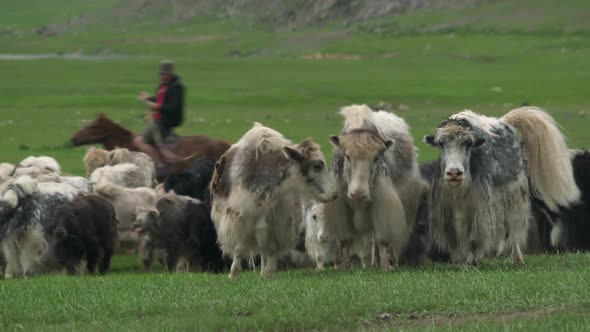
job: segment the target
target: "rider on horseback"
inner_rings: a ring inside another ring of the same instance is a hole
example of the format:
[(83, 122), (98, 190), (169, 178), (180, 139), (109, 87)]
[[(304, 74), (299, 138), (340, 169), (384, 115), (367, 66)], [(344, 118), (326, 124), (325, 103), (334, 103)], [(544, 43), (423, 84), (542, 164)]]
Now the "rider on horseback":
[(164, 168), (164, 163), (177, 160), (176, 156), (171, 152), (163, 148), (162, 143), (165, 138), (171, 135), (172, 129), (181, 125), (183, 120), (184, 96), (184, 87), (181, 82), (179, 77), (174, 73), (174, 64), (170, 61), (162, 61), (159, 66), (159, 73), (160, 83), (157, 89), (157, 95), (153, 97), (143, 90), (139, 95), (138, 99), (146, 105), (151, 111), (151, 123), (143, 132), (143, 133), (135, 138), (134, 143), (137, 149), (148, 154), (154, 161), (159, 169)]

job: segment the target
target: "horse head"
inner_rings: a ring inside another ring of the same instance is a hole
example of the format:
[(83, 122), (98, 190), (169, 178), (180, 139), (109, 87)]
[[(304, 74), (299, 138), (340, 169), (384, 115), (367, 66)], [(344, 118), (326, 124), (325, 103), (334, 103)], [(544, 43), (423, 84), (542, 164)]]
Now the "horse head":
[(123, 138), (127, 142), (119, 142), (114, 146), (127, 146), (133, 137), (132, 133), (126, 129), (118, 125), (104, 114), (100, 113), (95, 119), (79, 130), (70, 138), (70, 143), (74, 146), (79, 146), (100, 143), (104, 144), (105, 146), (112, 145), (109, 141), (115, 138), (119, 139)]

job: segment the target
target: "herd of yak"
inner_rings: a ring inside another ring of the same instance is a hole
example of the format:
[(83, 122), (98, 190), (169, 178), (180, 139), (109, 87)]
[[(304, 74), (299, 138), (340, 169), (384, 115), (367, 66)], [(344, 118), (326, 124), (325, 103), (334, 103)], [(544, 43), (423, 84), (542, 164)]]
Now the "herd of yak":
[(590, 250), (590, 228), (587, 224), (590, 200), (590, 152), (569, 149), (553, 117), (538, 108), (526, 107), (513, 110), (501, 118), (491, 118), (468, 111), (457, 113), (442, 121), (433, 134), (423, 138), (427, 144), (440, 150), (440, 159), (419, 166), (417, 152), (406, 121), (387, 111), (374, 111), (366, 105), (353, 105), (340, 109), (345, 122), (341, 133), (328, 139), (334, 148), (332, 166), (328, 166), (318, 144), (308, 138), (297, 145), (275, 130), (256, 124), (217, 158), (196, 158), (191, 166), (167, 176), (158, 183), (153, 162), (147, 155), (121, 147), (110, 150), (90, 148), (84, 157), (87, 177), (63, 175), (57, 161), (50, 157), (28, 157), (16, 165), (0, 164), (0, 226), (1, 264), (6, 278), (65, 270), (70, 274), (108, 272), (112, 255), (123, 246), (136, 250), (146, 271), (158, 261), (171, 271), (229, 272), (230, 279), (238, 277), (242, 268), (259, 268), (263, 277), (283, 268), (315, 266), (320, 270), (329, 264), (337, 268), (378, 266), (390, 271), (400, 264), (419, 265), (431, 260), (476, 266), (486, 257), (509, 254), (514, 264), (523, 264), (523, 253)]

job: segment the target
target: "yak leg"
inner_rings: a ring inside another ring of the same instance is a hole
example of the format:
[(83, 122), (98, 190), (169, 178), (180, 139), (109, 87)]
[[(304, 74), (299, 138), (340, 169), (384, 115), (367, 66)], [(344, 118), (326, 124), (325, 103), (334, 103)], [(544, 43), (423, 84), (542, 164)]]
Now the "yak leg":
[(319, 272), (320, 271), (324, 270), (324, 255), (320, 254), (317, 254), (316, 257), (316, 268)]
[(231, 279), (233, 279), (238, 278), (241, 271), (241, 258), (238, 254), (234, 254), (231, 266), (229, 275), (227, 276)]
[(13, 277), (22, 275), (22, 267), (20, 263), (18, 250), (16, 244), (14, 240), (9, 240), (4, 242), (2, 247), (5, 259), (6, 259), (6, 264), (5, 273), (4, 277), (8, 279)]
[(379, 255), (379, 249), (376, 243), (375, 239), (374, 238), (371, 242), (371, 266), (374, 267), (378, 267), (380, 258)]
[(521, 251), (520, 246), (518, 242), (514, 242), (512, 248), (512, 260), (514, 265), (517, 265), (524, 264), (524, 261), (523, 256)]
[(144, 237), (141, 241), (139, 247), (139, 253), (140, 259), (142, 263), (144, 271), (149, 272), (152, 268), (154, 260), (154, 253), (155, 249), (152, 241), (148, 237)]
[(524, 264), (523, 255), (521, 251), (520, 244), (525, 243), (529, 227), (529, 220), (528, 215), (530, 207), (529, 208), (528, 200), (521, 205), (515, 208), (515, 213), (507, 217), (512, 219), (508, 219), (509, 235), (509, 242), (512, 246), (512, 260), (514, 265)]
[[(384, 270), (393, 270), (393, 267), (390, 261), (392, 257), (390, 249), (389, 243), (385, 242), (381, 242), (378, 244), (379, 248), (380, 262), (380, 267)], [(396, 260), (397, 262), (397, 257)]]
[(398, 194), (391, 185), (389, 178), (382, 177), (378, 177), (375, 183), (374, 188), (373, 202), (370, 209), (370, 214), (373, 225), (372, 233), (379, 248), (379, 259), (381, 268), (387, 270), (391, 270), (395, 267), (392, 263), (396, 264), (402, 249), (405, 247), (410, 235), (410, 229), (406, 220), (405, 212), (403, 204)]
[(368, 238), (363, 240), (360, 246), (359, 256), (361, 263), (362, 268), (365, 269), (371, 266), (372, 262), (372, 255), (373, 239), (368, 239)]
[(21, 251), (19, 257), (21, 264), (22, 262), (23, 275), (32, 275), (38, 272), (41, 266), (41, 262), (49, 250), (49, 245), (40, 232), (36, 230), (31, 230), (25, 234), (21, 242)]
[(264, 262), (263, 267), (262, 267), (260, 276), (263, 277), (269, 277), (272, 273), (276, 271), (277, 267), (277, 260), (275, 255), (261, 255), (262, 261)]
[(352, 244), (352, 240), (343, 240), (345, 241), (341, 241), (341, 246), (339, 255), (338, 260), (334, 267), (337, 270), (345, 268), (349, 265), (349, 261), (350, 249)]
[(108, 251), (103, 254), (102, 259), (99, 265), (99, 272), (100, 274), (104, 274), (109, 271), (111, 263), (112, 254), (113, 253)]
[(471, 242), (470, 240), (470, 250), (468, 255), (467, 256), (466, 263), (467, 265), (476, 267), (483, 258), (484, 254), (480, 247), (480, 246), (476, 240), (472, 240)]
[(100, 249), (95, 245), (88, 245), (86, 249), (86, 251), (87, 269), (90, 274), (94, 274), (96, 272), (96, 268), (100, 259)]
[[(260, 257), (260, 269), (262, 274), (262, 270), (263, 272), (266, 266), (266, 256), (261, 254)], [(255, 269), (254, 270), (255, 272)]]

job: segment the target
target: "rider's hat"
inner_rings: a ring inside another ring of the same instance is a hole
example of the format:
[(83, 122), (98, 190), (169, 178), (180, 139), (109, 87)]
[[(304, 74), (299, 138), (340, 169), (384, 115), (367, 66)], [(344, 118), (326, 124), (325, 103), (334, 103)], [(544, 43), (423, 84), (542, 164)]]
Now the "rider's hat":
[(160, 62), (159, 67), (159, 73), (161, 74), (165, 74), (174, 75), (174, 64), (172, 61), (166, 60), (164, 60)]

